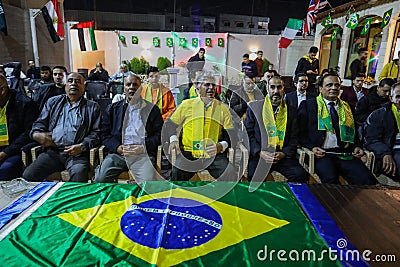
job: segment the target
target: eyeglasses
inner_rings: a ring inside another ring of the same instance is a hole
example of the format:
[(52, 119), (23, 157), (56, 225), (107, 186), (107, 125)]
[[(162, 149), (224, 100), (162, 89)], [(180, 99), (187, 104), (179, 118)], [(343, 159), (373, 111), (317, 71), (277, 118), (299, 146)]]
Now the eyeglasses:
[(308, 80), (299, 80), (298, 82), (302, 83), (303, 82), (308, 82)]
[(64, 73), (53, 73), (53, 76), (64, 76)]
[(210, 87), (210, 86), (214, 87), (216, 85), (212, 83), (202, 83), (202, 86), (206, 87)]

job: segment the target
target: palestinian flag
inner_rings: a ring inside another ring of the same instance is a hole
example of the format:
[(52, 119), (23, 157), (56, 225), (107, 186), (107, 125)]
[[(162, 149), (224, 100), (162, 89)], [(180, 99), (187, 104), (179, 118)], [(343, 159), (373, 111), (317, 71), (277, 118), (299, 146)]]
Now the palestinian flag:
[(0, 229), (13, 217), (21, 212), (18, 206), (26, 207), (33, 203), (26, 218), (7, 226), (0, 235), (0, 255), (3, 266), (187, 266), (324, 266), (368, 266), (364, 261), (349, 259), (345, 260), (337, 255), (353, 248), (347, 241), (336, 225), (305, 185), (295, 185), (279, 183), (262, 183), (256, 191), (249, 192), (249, 183), (236, 184), (227, 182), (207, 183), (182, 182), (173, 184), (166, 182), (147, 182), (140, 187), (136, 185), (122, 184), (42, 183), (10, 206), (0, 212)]
[(41, 10), (45, 22), (49, 31), (52, 41), (55, 43), (62, 40), (64, 37), (64, 29), (63, 18), (60, 11), (60, 7), (58, 1), (59, 0), (50, 0)]
[(286, 26), (281, 36), (279, 43), (279, 48), (287, 48), (295, 37), (302, 25), (303, 21), (301, 20), (290, 18), (289, 19), (288, 23)]
[(97, 46), (95, 37), (94, 28), (94, 21), (90, 21), (88, 22), (82, 22), (77, 24), (79, 42), (81, 51), (95, 51), (97, 50)]

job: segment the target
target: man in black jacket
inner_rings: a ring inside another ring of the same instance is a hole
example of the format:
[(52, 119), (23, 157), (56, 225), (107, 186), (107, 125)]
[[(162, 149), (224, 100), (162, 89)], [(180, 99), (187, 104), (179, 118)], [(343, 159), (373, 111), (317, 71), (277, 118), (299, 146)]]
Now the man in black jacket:
[(103, 68), (102, 63), (98, 62), (96, 65), (96, 68), (95, 68), (91, 70), (89, 75), (88, 78), (89, 81), (101, 81), (108, 82), (109, 80), (109, 76), (108, 71)]
[(141, 82), (140, 77), (135, 75), (130, 75), (124, 79), (124, 89), (126, 96), (126, 100), (122, 100), (109, 105), (103, 116), (101, 131), (102, 142), (110, 152), (106, 157), (99, 168), (96, 172), (94, 182), (116, 182), (118, 175), (124, 171), (130, 170), (138, 183), (148, 180), (154, 180), (156, 177), (156, 171), (153, 166), (156, 159), (157, 148), (161, 143), (161, 131), (163, 123), (159, 108), (151, 103), (141, 98), (141, 91), (140, 93)]
[(33, 100), (37, 103), (40, 112), (42, 110), (47, 100), (52, 97), (58, 95), (65, 94), (65, 76), (67, 75), (67, 71), (65, 67), (63, 66), (54, 66), (52, 74), (54, 83), (48, 84), (44, 84), (40, 85), (38, 90), (37, 90), (33, 96)]
[(329, 73), (321, 78), (319, 86), (320, 94), (316, 99), (309, 99), (301, 103), (298, 112), (298, 117), (300, 128), (300, 141), (301, 145), (313, 151), (315, 156), (315, 171), (323, 183), (339, 183), (339, 175), (343, 176), (349, 184), (371, 184), (375, 182), (374, 177), (372, 174), (360, 159), (364, 154), (357, 136), (357, 132), (354, 125), (354, 121), (351, 109), (349, 104), (339, 98), (341, 80), (336, 73)]
[(242, 118), (245, 113), (246, 115), (247, 106), (249, 102), (257, 100), (261, 100), (265, 98), (264, 97), (262, 93), (258, 88), (254, 82), (249, 77), (245, 76), (243, 79), (243, 85), (237, 90), (232, 92), (232, 94), (230, 100), (229, 107), (233, 109), (240, 118)]
[(306, 100), (307, 99), (314, 98), (317, 96), (313, 93), (309, 92), (307, 92), (308, 84), (308, 76), (304, 73), (299, 73), (295, 75), (294, 80), (294, 84), (296, 88), (296, 91), (290, 92), (286, 94), (285, 101), (288, 105), (293, 107), (297, 110), (301, 103), (301, 102)]
[(303, 56), (298, 62), (295, 72), (295, 76), (299, 73), (305, 73), (308, 77), (308, 91), (312, 93), (316, 93), (316, 86), (315, 88), (316, 79), (319, 73), (319, 61), (316, 57), (316, 56), (318, 52), (318, 48), (314, 46), (312, 46), (309, 50), (308, 54)]
[(366, 75), (367, 68), (366, 64), (367, 62), (366, 61), (368, 56), (368, 52), (367, 48), (361, 48), (357, 50), (358, 56), (355, 60), (354, 59), (350, 65), (351, 78), (353, 81), (356, 77), (358, 73), (362, 73)]
[(25, 95), (8, 88), (6, 77), (0, 73), (0, 181), (9, 180), (18, 177), (22, 174), (22, 167), (21, 148), (30, 142), (29, 134), (32, 124), (38, 115), (38, 110), (35, 104)]
[(61, 95), (53, 97), (47, 101), (39, 117), (33, 124), (30, 134), (31, 138), (43, 146), (45, 150), (23, 173), (24, 178), (31, 181), (41, 181), (45, 179), (54, 172), (58, 172), (67, 169), (70, 176), (70, 181), (77, 182), (87, 182), (90, 168), (89, 159), (89, 150), (100, 145), (100, 121), (101, 113), (99, 105), (95, 102), (87, 100), (83, 97), (85, 90), (84, 79), (82, 75), (73, 72), (68, 75), (65, 90), (67, 95)]
[[(298, 127), (296, 117), (296, 109), (287, 105), (283, 99), (284, 93), (284, 86), (281, 77), (274, 77), (269, 80), (268, 89), (268, 95), (265, 100), (256, 101), (249, 103), (249, 107), (246, 114), (245, 125), (249, 138), (250, 146), (250, 155), (248, 169), (248, 176), (250, 180), (254, 178), (257, 181), (263, 181), (270, 169), (278, 171), (283, 175), (291, 182), (307, 182), (309, 175), (299, 163), (296, 157), (298, 141), (297, 137), (298, 131)], [(275, 151), (270, 142), (272, 138), (276, 137), (273, 132), (280, 138)], [(265, 110), (269, 110), (271, 114), (270, 119), (273, 120), (270, 125), (265, 125), (266, 120), (269, 120), (265, 116)]]
[(205, 63), (205, 50), (204, 48), (200, 48), (198, 53), (191, 57), (190, 58), (187, 63), (186, 66), (188, 70), (188, 76), (189, 88), (192, 86), (193, 82), (191, 82), (195, 79), (196, 75), (196, 72), (202, 71), (204, 67)]
[(392, 78), (385, 78), (379, 82), (379, 85), (372, 87), (367, 95), (360, 99), (356, 106), (355, 113), (355, 120), (358, 127), (362, 126), (370, 114), (375, 110), (382, 107), (386, 103), (390, 101), (389, 97), (390, 93), (391, 87), (395, 82)]
[(400, 82), (393, 84), (391, 89), (390, 100), (391, 102), (371, 113), (366, 122), (365, 131), (365, 148), (375, 153), (376, 158), (374, 171), (378, 174), (383, 173), (388, 176), (397, 180), (400, 180), (400, 136), (399, 132), (400, 126), (400, 116), (399, 112), (400, 108)]

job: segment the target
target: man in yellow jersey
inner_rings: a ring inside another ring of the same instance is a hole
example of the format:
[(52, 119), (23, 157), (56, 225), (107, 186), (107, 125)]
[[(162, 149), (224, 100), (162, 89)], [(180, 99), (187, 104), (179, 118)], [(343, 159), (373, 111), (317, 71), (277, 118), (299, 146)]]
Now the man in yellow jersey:
[[(172, 171), (172, 180), (188, 180), (198, 171), (207, 169), (212, 176), (221, 180), (236, 180), (235, 167), (229, 163), (227, 156), (227, 149), (230, 144), (236, 144), (237, 136), (233, 126), (232, 119), (228, 107), (221, 102), (215, 99), (216, 90), (215, 77), (209, 72), (203, 72), (198, 75), (194, 84), (198, 92), (200, 97), (187, 100), (182, 103), (171, 116), (166, 130), (170, 138), (169, 153), (174, 148), (178, 151), (183, 151), (178, 156)], [(178, 129), (182, 129), (181, 136), (181, 147), (178, 140), (179, 133)]]
[(167, 120), (175, 109), (175, 101), (173, 96), (170, 90), (161, 83), (159, 82), (160, 80), (159, 68), (152, 66), (150, 66), (147, 72), (148, 84), (144, 86), (141, 94), (142, 98), (155, 105), (159, 107), (163, 120), (163, 121)]

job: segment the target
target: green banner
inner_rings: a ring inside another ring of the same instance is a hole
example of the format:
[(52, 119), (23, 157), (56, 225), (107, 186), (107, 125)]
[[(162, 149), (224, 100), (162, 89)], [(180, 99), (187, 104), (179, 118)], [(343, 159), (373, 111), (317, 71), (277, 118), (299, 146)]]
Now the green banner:
[(188, 46), (187, 45), (187, 43), (186, 38), (179, 38), (179, 46), (184, 47)]
[(205, 38), (205, 44), (207, 47), (211, 47), (212, 45), (212, 39), (210, 38)]
[(218, 46), (220, 47), (224, 47), (224, 38), (218, 38)]
[(167, 38), (166, 39), (166, 44), (168, 47), (172, 47), (173, 45), (173, 38), (169, 37)]
[(198, 38), (192, 38), (192, 47), (198, 47), (199, 43)]
[(391, 10), (386, 11), (384, 14), (381, 26), (381, 28), (383, 28), (387, 26), (389, 24), (393, 9), (389, 9)]
[(153, 37), (153, 46), (156, 47), (160, 47), (160, 39), (157, 37)]
[(349, 28), (354, 30), (357, 26), (359, 22), (359, 15), (356, 13), (354, 13), (350, 18), (350, 19), (346, 26)]
[[(178, 186), (165, 182), (149, 182), (142, 184), (143, 188), (136, 185), (122, 184), (87, 184), (70, 182), (64, 184), (42, 205), (0, 242), (0, 255), (3, 266), (193, 266), (285, 266), (317, 266), (321, 267), (342, 266), (338, 259), (332, 259), (328, 253), (329, 246), (315, 229), (288, 185), (283, 183), (264, 183), (254, 192), (250, 193), (248, 183), (233, 184), (226, 182), (209, 184), (186, 182), (176, 183)], [(220, 198), (214, 199), (215, 192), (222, 192), (228, 186), (234, 187)], [(209, 185), (209, 190), (198, 192), (190, 187)], [(279, 250), (286, 252), (277, 256)], [(271, 255), (273, 249), (276, 253)]]
[(326, 17), (322, 23), (322, 26), (326, 28), (329, 28), (333, 23), (333, 21), (330, 14), (329, 14), (327, 18)]
[(139, 38), (136, 36), (132, 36), (132, 44), (138, 44), (139, 42)]
[(361, 32), (361, 34), (367, 34), (369, 31), (371, 26), (372, 18), (367, 18), (366, 20), (365, 18), (365, 23)]

